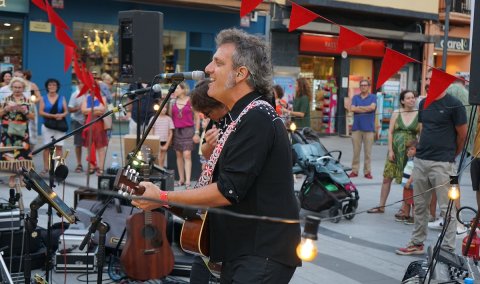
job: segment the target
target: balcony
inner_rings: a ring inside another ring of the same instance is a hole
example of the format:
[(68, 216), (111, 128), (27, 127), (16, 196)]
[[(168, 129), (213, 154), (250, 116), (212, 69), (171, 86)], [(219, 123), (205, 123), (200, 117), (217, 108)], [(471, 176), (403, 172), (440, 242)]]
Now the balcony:
[[(464, 25), (469, 25), (471, 20), (471, 15), (470, 17), (472, 6), (471, 0), (451, 0), (452, 5), (450, 11), (449, 19), (450, 23)], [(445, 16), (446, 6), (445, 4), (446, 0), (439, 0), (439, 20), (443, 22), (445, 21)]]

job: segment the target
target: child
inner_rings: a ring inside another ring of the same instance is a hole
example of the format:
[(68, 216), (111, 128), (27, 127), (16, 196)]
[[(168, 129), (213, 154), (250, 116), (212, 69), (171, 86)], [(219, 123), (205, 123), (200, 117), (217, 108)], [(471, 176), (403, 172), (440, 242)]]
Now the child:
[[(165, 159), (168, 148), (172, 142), (173, 132), (174, 126), (172, 118), (166, 114), (167, 109), (166, 107), (162, 109), (161, 113), (158, 118), (155, 122), (153, 129), (153, 134), (159, 136), (160, 140), (160, 149), (158, 155), (158, 165), (163, 168), (165, 165)], [(161, 101), (157, 104), (161, 105)]]
[(403, 199), (402, 210), (405, 214), (396, 218), (396, 221), (403, 221), (404, 223), (409, 225), (414, 224), (413, 211), (414, 202), (413, 201), (413, 189), (412, 176), (411, 176), (414, 166), (413, 159), (416, 153), (417, 140), (413, 140), (407, 143), (406, 148), (408, 160), (404, 168), (402, 180), (403, 192)]

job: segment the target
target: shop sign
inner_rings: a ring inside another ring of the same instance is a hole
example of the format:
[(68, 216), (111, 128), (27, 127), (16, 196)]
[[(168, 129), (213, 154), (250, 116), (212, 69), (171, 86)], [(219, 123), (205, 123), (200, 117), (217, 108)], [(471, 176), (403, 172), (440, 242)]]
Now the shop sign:
[(29, 0), (0, 0), (0, 12), (9, 12), (28, 13), (29, 11)]
[(52, 30), (51, 23), (47, 22), (35, 21), (30, 21), (29, 27), (30, 31), (35, 32), (40, 32), (51, 33)]
[[(470, 40), (467, 38), (459, 38), (449, 37), (447, 43), (447, 49), (453, 51), (469, 51), (470, 44)], [(443, 37), (437, 37), (435, 40), (435, 48), (438, 49), (443, 49), (444, 44), (444, 40)]]
[[(341, 54), (343, 50), (338, 50), (338, 36), (317, 35), (311, 34), (302, 34), (300, 38), (300, 51), (305, 52), (319, 53), (326, 54)], [(347, 56), (357, 55), (358, 56), (383, 57), (385, 52), (385, 45), (383, 41), (368, 40), (354, 47), (347, 50)]]

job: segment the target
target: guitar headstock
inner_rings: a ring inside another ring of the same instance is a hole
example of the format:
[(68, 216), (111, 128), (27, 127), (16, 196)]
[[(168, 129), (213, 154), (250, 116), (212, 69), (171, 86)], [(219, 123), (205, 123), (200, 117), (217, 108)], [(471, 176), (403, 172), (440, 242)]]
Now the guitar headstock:
[(139, 179), (139, 172), (129, 166), (126, 167), (126, 168), (118, 171), (115, 179), (114, 186), (118, 191), (118, 193), (125, 196), (134, 195), (141, 195), (145, 192), (145, 187), (139, 185), (140, 180)]

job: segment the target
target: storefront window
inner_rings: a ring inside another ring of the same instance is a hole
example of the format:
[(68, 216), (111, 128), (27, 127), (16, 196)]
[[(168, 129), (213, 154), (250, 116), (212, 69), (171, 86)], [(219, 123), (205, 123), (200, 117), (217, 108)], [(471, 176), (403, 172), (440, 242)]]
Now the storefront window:
[(165, 30), (163, 34), (163, 41), (164, 61), (165, 73), (180, 72), (185, 71), (186, 61), (186, 32), (178, 31), (173, 31)]
[(0, 71), (15, 69), (22, 69), (22, 64), (23, 36), (23, 23), (19, 20), (4, 18), (0, 18)]
[(90, 71), (98, 73), (98, 74), (107, 73), (116, 78), (118, 78), (118, 46), (116, 38), (118, 27), (115, 25), (102, 25), (100, 24), (73, 22), (73, 37), (79, 48), (80, 52), (80, 57)]
[[(118, 25), (108, 25), (89, 23), (73, 22), (73, 36), (75, 41), (79, 47), (81, 60), (86, 63), (88, 69), (99, 74), (106, 72), (111, 75), (116, 80), (119, 74), (118, 41)], [(165, 72), (180, 72), (185, 71), (186, 57), (186, 32), (165, 30), (163, 33), (164, 53), (164, 60)]]

